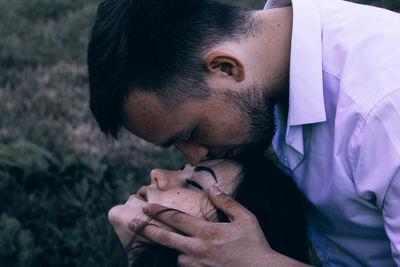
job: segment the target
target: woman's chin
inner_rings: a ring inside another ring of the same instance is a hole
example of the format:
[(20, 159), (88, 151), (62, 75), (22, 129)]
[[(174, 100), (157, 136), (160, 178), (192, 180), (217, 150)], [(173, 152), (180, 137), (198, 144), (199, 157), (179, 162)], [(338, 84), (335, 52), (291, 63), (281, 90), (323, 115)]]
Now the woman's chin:
[(143, 200), (137, 197), (135, 196), (137, 195), (131, 195), (124, 205), (119, 205), (115, 206), (109, 211), (108, 216), (109, 220), (113, 225), (114, 226), (117, 224), (124, 224), (130, 220), (131, 219), (135, 218), (141, 220), (147, 220), (148, 218), (144, 213), (143, 215), (142, 209), (147, 203)]
[[(133, 219), (137, 219), (142, 221), (146, 223), (150, 218), (143, 213), (142, 209), (147, 203), (143, 198), (138, 195), (131, 195), (125, 204), (115, 206), (111, 208), (108, 214), (108, 218), (119, 238), (125, 248), (132, 240), (134, 233), (129, 227), (129, 222)], [(162, 223), (156, 220), (151, 220), (151, 225), (156, 225), (168, 230), (173, 231), (173, 229)], [(145, 242), (147, 241), (141, 239), (140, 241)]]
[(119, 238), (124, 247), (130, 242), (134, 235), (133, 231), (129, 229), (129, 222), (134, 218), (145, 222), (150, 218), (143, 214), (142, 209), (147, 203), (143, 200), (139, 198), (134, 195), (132, 195), (124, 205), (118, 205), (111, 208), (108, 214), (108, 218)]

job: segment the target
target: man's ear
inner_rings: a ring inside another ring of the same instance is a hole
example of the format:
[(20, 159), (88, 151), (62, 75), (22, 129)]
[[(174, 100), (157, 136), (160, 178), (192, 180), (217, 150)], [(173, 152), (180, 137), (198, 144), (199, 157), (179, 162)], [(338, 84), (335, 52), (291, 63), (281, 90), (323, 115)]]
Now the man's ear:
[(219, 73), (233, 78), (236, 82), (240, 82), (244, 80), (245, 76), (245, 71), (243, 63), (237, 58), (229, 54), (221, 52), (211, 52), (207, 57), (205, 61), (205, 68), (208, 73)]

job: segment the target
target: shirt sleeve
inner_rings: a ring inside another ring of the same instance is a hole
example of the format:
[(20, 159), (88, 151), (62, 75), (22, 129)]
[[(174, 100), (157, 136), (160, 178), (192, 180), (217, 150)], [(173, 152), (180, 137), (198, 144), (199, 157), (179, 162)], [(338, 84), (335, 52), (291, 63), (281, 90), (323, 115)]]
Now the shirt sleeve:
[(364, 118), (358, 129), (358, 133), (354, 140), (353, 153), (354, 167), (353, 171), (354, 181), (359, 196), (375, 203), (377, 207), (382, 213), (386, 233), (391, 243), (391, 248), (393, 257), (396, 263), (400, 266), (400, 88), (387, 96), (376, 105)]

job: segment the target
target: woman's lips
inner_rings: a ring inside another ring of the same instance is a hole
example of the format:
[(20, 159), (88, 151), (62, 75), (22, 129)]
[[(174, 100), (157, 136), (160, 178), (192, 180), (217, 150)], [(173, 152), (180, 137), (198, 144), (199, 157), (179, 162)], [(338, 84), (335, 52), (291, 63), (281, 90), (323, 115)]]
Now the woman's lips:
[(143, 186), (138, 190), (137, 195), (139, 195), (142, 199), (142, 200), (147, 202), (147, 194), (148, 190), (147, 186)]
[(147, 188), (148, 187), (144, 186), (140, 188), (136, 194), (134, 194), (130, 195), (130, 196), (127, 202), (128, 202), (133, 198), (140, 200), (144, 202), (147, 202)]
[(146, 200), (142, 198), (144, 197), (140, 197), (142, 196), (136, 194), (132, 194), (132, 196), (131, 194), (128, 200), (128, 201), (132, 199), (133, 198), (140, 199), (138, 200), (144, 201)]

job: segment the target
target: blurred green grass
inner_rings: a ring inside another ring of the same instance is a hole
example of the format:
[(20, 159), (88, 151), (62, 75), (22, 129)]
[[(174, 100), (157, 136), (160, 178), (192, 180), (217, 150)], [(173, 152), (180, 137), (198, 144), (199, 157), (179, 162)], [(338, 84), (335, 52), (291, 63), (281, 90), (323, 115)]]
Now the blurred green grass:
[[(123, 132), (120, 142), (107, 142), (97, 128), (88, 111), (88, 86), (86, 64), (86, 48), (89, 32), (100, 0), (0, 0), (0, 237), (0, 266), (111, 266), (119, 257), (120, 245), (107, 220), (107, 212), (111, 206), (122, 202), (143, 183), (148, 180), (148, 172), (154, 167), (177, 168), (185, 161), (176, 150), (158, 148)], [(228, 2), (260, 10), (266, 1), (254, 0), (225, 0)], [(388, 0), (376, 1), (360, 1), (400, 11), (400, 2)], [(125, 266), (123, 261), (118, 265)]]

